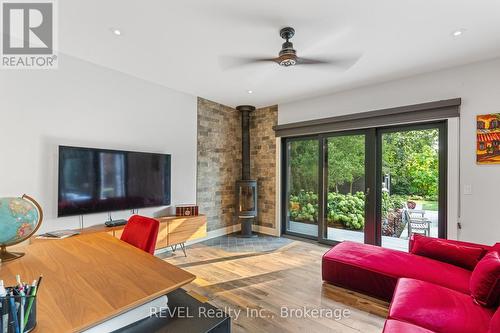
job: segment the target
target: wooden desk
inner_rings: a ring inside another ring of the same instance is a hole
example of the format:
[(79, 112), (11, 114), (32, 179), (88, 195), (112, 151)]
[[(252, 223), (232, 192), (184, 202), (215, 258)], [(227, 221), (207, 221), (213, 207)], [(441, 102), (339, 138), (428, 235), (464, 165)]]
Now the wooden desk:
[(0, 279), (4, 280), (7, 286), (15, 285), (15, 275), (20, 274), (23, 281), (32, 281), (43, 273), (43, 279), (37, 302), (37, 326), (34, 332), (77, 332), (95, 325), (133, 308), (166, 294), (194, 280), (195, 276), (134, 247), (106, 233), (90, 233), (59, 240), (38, 240), (22, 249), (26, 254), (21, 259), (1, 264), (0, 269)]

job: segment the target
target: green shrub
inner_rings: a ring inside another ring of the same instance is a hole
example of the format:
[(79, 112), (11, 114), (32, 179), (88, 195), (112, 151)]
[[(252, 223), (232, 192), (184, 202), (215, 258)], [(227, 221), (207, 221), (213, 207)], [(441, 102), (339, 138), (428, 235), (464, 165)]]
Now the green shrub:
[[(341, 224), (345, 229), (360, 230), (364, 228), (365, 220), (365, 195), (362, 191), (354, 194), (344, 194), (333, 192), (329, 192), (327, 199), (327, 219), (329, 227)], [(290, 195), (289, 209), (290, 213), (290, 219), (297, 222), (318, 223), (318, 196), (316, 193), (302, 190), (297, 195)], [(386, 219), (390, 212), (403, 208), (407, 200), (407, 196), (397, 195), (390, 196), (387, 192), (382, 192), (382, 217)]]
[(394, 211), (398, 209), (402, 209), (405, 205), (407, 201), (407, 197), (406, 196), (398, 195), (389, 195), (386, 191), (382, 192), (382, 216), (383, 218), (387, 218), (389, 212)]
[[(364, 225), (364, 211), (365, 197), (363, 192), (358, 192), (354, 195), (350, 194), (342, 194), (333, 192), (328, 194), (327, 203), (327, 218), (328, 224), (332, 226), (336, 223), (341, 223), (345, 228), (349, 229), (358, 230), (363, 229)], [(318, 219), (318, 195), (312, 192), (301, 191), (296, 195), (290, 195), (290, 219), (294, 221), (301, 222), (317, 223)]]
[(398, 209), (403, 209), (407, 201), (407, 197), (402, 195), (391, 195), (390, 198), (392, 205), (390, 208), (393, 210)]
[(348, 194), (342, 194), (333, 192), (328, 194), (327, 206), (327, 219), (330, 225), (337, 223), (342, 223), (345, 228), (357, 230), (364, 228), (364, 213), (365, 197), (363, 192), (358, 192), (354, 195)]
[(318, 195), (312, 192), (305, 191), (301, 190), (297, 195), (290, 195), (290, 219), (295, 221), (302, 222), (317, 223), (318, 219)]

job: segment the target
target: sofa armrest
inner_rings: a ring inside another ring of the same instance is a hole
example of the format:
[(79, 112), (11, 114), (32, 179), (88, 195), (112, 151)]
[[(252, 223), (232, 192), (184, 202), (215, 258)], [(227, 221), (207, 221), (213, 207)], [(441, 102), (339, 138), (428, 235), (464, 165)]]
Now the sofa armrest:
[(500, 242), (495, 243), (492, 247), (492, 250), (496, 251), (500, 253)]

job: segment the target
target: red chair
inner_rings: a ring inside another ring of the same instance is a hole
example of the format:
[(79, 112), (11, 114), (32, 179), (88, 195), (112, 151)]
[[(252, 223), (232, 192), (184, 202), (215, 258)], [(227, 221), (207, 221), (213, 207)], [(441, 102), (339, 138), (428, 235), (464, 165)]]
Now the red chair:
[(154, 253), (159, 227), (159, 221), (155, 219), (143, 216), (137, 215), (132, 215), (129, 219), (125, 227), (121, 237), (121, 240), (126, 242), (142, 250), (151, 254), (155, 254)]

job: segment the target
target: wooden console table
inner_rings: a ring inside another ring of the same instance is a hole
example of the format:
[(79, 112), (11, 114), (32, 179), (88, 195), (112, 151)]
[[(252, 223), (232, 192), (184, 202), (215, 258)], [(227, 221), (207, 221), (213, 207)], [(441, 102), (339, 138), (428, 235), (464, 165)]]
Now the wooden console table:
[[(197, 216), (182, 217), (174, 216), (160, 217), (156, 219), (160, 222), (160, 225), (155, 249), (160, 249), (168, 247), (172, 247), (173, 251), (179, 244), (185, 255), (184, 244), (188, 241), (206, 237), (207, 233), (207, 220), (205, 215), (199, 215)], [(97, 225), (86, 228), (80, 230), (82, 234), (90, 233), (105, 232), (117, 238), (120, 238), (123, 232), (125, 226), (109, 227), (102, 225)]]

